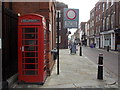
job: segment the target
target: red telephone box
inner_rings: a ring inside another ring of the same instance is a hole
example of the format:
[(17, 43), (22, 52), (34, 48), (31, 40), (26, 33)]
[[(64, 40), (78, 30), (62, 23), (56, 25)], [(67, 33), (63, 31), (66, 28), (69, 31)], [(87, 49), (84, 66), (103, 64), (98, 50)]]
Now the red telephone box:
[(46, 25), (45, 18), (43, 16), (35, 14), (27, 14), (29, 15), (24, 15), (19, 17), (18, 36), (18, 80), (19, 82), (34, 83), (44, 83), (46, 76), (47, 78), (46, 71), (46, 63), (47, 65), (46, 57), (47, 59), (46, 52), (46, 34)]

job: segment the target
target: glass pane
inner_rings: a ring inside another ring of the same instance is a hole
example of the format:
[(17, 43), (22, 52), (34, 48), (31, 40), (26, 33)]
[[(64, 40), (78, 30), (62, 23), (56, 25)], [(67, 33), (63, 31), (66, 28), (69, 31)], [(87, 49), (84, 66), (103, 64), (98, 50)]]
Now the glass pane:
[(23, 40), (22, 43), (24, 45), (37, 45), (38, 44), (37, 40)]
[(37, 39), (37, 34), (23, 34), (23, 39)]
[(36, 58), (24, 58), (23, 61), (23, 63), (38, 63), (38, 59)]
[(38, 65), (36, 64), (26, 64), (25, 67), (25, 69), (38, 69)]
[(25, 57), (38, 57), (38, 52), (25, 52)]
[(23, 33), (37, 33), (37, 28), (23, 28)]
[(22, 53), (22, 57), (25, 57), (25, 53), (23, 51)]
[(36, 46), (26, 46), (24, 47), (25, 51), (38, 51), (38, 47)]
[(30, 70), (26, 70), (24, 74), (25, 75), (38, 75), (38, 71)]

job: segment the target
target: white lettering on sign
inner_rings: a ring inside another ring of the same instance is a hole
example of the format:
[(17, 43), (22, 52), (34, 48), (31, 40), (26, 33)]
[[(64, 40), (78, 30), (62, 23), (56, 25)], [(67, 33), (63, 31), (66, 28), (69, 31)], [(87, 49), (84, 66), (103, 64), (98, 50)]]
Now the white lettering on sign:
[(2, 49), (2, 41), (0, 37), (0, 49)]
[(21, 22), (28, 23), (28, 22), (32, 23), (36, 23), (41, 21), (40, 20), (32, 19), (25, 19), (21, 20)]
[(63, 14), (64, 16), (63, 21), (64, 19), (64, 25), (63, 23), (64, 28), (78, 28), (79, 20), (79, 9), (76, 9), (64, 8)]
[(76, 21), (65, 21), (65, 27), (77, 27), (78, 26), (78, 22)]

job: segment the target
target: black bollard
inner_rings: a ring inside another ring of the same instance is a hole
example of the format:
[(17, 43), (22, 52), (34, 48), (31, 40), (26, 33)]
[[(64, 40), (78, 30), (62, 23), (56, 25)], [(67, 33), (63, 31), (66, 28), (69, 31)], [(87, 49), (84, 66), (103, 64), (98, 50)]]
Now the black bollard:
[(107, 52), (109, 52), (109, 46), (107, 46)]
[(103, 54), (99, 54), (98, 67), (98, 72), (97, 79), (99, 79), (103, 80)]
[(82, 47), (80, 45), (79, 55), (82, 56)]

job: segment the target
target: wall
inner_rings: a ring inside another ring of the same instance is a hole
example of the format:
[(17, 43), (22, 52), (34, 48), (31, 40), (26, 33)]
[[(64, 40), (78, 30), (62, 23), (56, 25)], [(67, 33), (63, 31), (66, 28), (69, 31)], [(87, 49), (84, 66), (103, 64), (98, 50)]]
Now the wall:
[(0, 1), (0, 90), (1, 90), (2, 86), (2, 44), (1, 46), (2, 43), (2, 39), (1, 41), (2, 35), (2, 3)]
[(47, 26), (47, 39), (49, 43), (47, 46), (48, 47), (47, 50), (48, 48), (47, 53), (48, 51), (47, 56), (49, 57), (48, 60), (49, 61), (47, 71), (48, 69), (48, 73), (50, 76), (51, 71), (55, 61), (53, 59), (53, 54), (51, 54), (51, 50), (55, 48), (56, 46), (55, 39), (56, 41), (56, 24), (55, 20), (56, 22), (55, 17), (56, 16), (55, 13), (56, 15), (55, 10), (56, 10), (55, 7), (55, 3), (53, 2), (13, 2), (12, 6), (14, 12), (15, 11), (16, 13), (20, 13), (20, 15), (22, 15), (30, 13), (34, 13), (39, 14), (45, 17)]
[(60, 28), (59, 26), (60, 30), (59, 28), (60, 41), (61, 41), (59, 45), (60, 49), (67, 49), (68, 47), (68, 40), (67, 29), (64, 29), (63, 25), (64, 27), (63, 22), (63, 8), (68, 8), (68, 6), (67, 5), (63, 3), (57, 2), (56, 7), (57, 5), (57, 10), (61, 11), (60, 12), (60, 16), (59, 14), (60, 18), (60, 24), (59, 22), (60, 26), (59, 24)]

